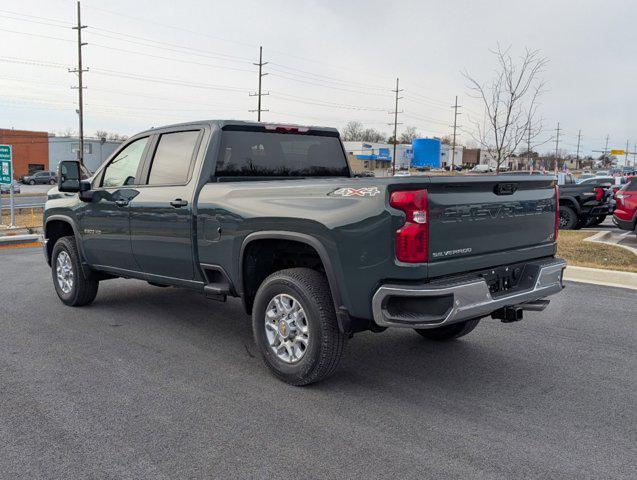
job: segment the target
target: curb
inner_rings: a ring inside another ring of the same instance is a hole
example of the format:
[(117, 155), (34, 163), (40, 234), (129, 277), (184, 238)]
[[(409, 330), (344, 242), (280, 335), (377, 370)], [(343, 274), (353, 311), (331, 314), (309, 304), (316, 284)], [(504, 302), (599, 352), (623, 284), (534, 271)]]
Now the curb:
[(585, 267), (567, 266), (564, 275), (564, 280), (577, 282), (594, 284), (615, 287), (632, 289), (637, 290), (637, 273), (627, 272), (612, 270), (607, 270)]
[[(612, 236), (612, 231), (600, 231), (595, 234), (582, 240), (586, 242), (600, 243), (619, 247), (631, 252), (637, 256), (637, 249), (633, 247), (612, 241), (613, 240), (609, 241)], [(630, 234), (633, 232), (626, 232)]]
[(10, 248), (29, 247), (41, 246), (42, 242), (41, 235), (29, 234), (27, 235), (8, 235), (0, 236), (0, 249)]

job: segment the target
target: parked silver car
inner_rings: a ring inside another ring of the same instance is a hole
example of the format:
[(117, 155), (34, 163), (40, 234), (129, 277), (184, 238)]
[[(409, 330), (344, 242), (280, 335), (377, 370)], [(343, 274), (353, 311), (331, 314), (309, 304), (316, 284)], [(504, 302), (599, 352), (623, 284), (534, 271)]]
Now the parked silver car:
[[(1, 185), (0, 186), (0, 194), (9, 194), (10, 192), (10, 185), (8, 184), (3, 184)], [(14, 193), (19, 195), (20, 191), (20, 183), (14, 180), (13, 183), (14, 189)]]

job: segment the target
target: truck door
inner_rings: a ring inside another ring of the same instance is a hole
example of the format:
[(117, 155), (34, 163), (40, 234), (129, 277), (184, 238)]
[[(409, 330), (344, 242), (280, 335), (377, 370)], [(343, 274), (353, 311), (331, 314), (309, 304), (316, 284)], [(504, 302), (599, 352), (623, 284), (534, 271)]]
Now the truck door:
[[(131, 241), (134, 258), (145, 273), (156, 276), (191, 281), (194, 277), (192, 226), (193, 214), (191, 202), (197, 179), (193, 178), (193, 170), (203, 131), (193, 128), (189, 130), (173, 131), (157, 134), (147, 160), (145, 170), (146, 184), (139, 189), (139, 193), (130, 203)], [(161, 277), (154, 280), (161, 281)]]
[(135, 140), (128, 144), (113, 158), (94, 182), (92, 202), (82, 203), (78, 215), (82, 231), (84, 252), (90, 265), (135, 271), (140, 270), (133, 258), (130, 241), (129, 202), (138, 195), (137, 185), (139, 181), (143, 160), (147, 152), (149, 143), (149, 137), (144, 137)]

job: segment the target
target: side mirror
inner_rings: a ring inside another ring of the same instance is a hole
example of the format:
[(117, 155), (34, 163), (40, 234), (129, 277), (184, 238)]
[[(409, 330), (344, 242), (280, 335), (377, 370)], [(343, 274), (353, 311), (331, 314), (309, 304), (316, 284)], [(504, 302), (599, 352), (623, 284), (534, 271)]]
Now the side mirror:
[(58, 191), (63, 192), (76, 193), (82, 191), (84, 186), (81, 181), (81, 172), (80, 163), (77, 161), (61, 161), (58, 167)]

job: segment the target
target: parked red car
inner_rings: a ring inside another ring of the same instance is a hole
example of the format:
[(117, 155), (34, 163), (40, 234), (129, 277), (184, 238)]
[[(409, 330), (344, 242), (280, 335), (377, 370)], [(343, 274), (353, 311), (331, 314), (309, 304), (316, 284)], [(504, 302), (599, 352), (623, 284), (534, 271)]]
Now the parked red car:
[(630, 177), (624, 187), (615, 194), (616, 206), (613, 216), (613, 220), (616, 225), (623, 230), (636, 231), (637, 215), (637, 177)]

